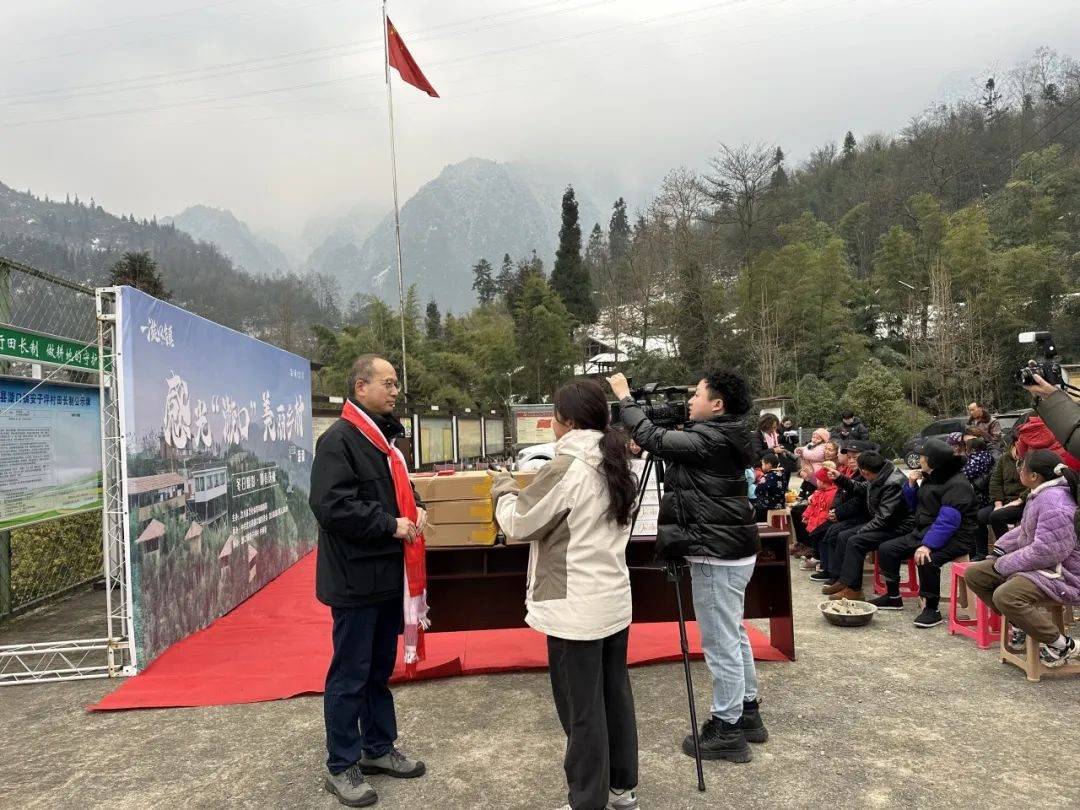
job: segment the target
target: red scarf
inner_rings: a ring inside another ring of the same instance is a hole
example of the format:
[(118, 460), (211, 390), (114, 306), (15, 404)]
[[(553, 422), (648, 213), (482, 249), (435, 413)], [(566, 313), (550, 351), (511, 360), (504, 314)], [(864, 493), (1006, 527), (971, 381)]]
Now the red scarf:
[[(405, 582), (404, 609), (405, 623), (404, 636), (406, 673), (411, 677), (415, 672), (416, 664), (425, 659), (424, 640), (424, 630), (428, 627), (426, 595), (426, 565), (424, 537), (418, 534), (412, 543), (404, 542)], [(381, 452), (386, 456), (391, 473), (398, 514), (416, 523), (418, 514), (413, 490), (404, 458), (399, 449), (390, 443), (372, 419), (351, 401), (346, 399), (341, 416), (351, 424)]]

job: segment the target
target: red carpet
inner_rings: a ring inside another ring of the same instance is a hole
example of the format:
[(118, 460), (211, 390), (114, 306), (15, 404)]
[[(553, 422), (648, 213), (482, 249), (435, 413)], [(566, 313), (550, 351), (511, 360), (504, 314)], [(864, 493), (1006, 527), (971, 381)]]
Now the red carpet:
[[(181, 707), (248, 703), (321, 693), (331, 651), (329, 610), (314, 599), (315, 554), (311, 553), (238, 607), (206, 628), (173, 645), (140, 674), (129, 680), (90, 709), (100, 711), (142, 708)], [(528, 628), (428, 634), (426, 661), (422, 663), (416, 679), (546, 668), (546, 637)], [(677, 624), (634, 624), (631, 629), (629, 653), (631, 665), (680, 660)], [(770, 646), (764, 635), (747, 625), (756, 660), (785, 661), (787, 657)], [(687, 625), (692, 652), (701, 657), (696, 622)], [(404, 680), (400, 656), (394, 681)]]

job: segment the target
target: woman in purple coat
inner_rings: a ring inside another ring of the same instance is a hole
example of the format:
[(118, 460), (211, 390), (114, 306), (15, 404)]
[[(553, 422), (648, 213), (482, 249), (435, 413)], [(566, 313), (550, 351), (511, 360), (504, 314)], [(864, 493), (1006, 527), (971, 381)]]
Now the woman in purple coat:
[(1046, 666), (1059, 666), (1080, 654), (1075, 640), (1060, 633), (1046, 611), (1038, 604), (1048, 601), (1064, 604), (1080, 604), (1080, 548), (1074, 523), (1077, 507), (1077, 474), (1064, 465), (1056, 453), (1043, 449), (1030, 451), (1023, 459), (1019, 469), (1020, 482), (1030, 491), (1020, 524), (999, 538), (991, 558), (968, 566), (965, 577), (968, 587), (994, 611), (1005, 616), (1016, 629), (1008, 642), (1015, 649), (1022, 649), (1028, 634), (1041, 643), (1041, 659)]

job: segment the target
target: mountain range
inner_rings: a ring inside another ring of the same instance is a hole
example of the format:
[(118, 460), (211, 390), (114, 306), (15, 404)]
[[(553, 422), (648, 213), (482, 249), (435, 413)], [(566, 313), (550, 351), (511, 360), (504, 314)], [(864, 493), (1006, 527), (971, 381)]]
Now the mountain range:
[(214, 244), (240, 269), (259, 275), (278, 277), (292, 270), (291, 263), (282, 250), (274, 244), (255, 235), (246, 224), (235, 217), (231, 211), (196, 204), (173, 217), (164, 217), (163, 224), (170, 224), (200, 241)]
[[(505, 253), (517, 260), (536, 251), (550, 270), (557, 244), (564, 184), (549, 170), (522, 164), (472, 158), (446, 167), (402, 204), (401, 212), (401, 240), (406, 285), (417, 284), (422, 300), (435, 299), (445, 311), (465, 312), (474, 305), (471, 268), (482, 256), (497, 266)], [(335, 280), (343, 307), (356, 294), (374, 294), (391, 303), (398, 301), (393, 215), (368, 203), (359, 203), (337, 217), (316, 218), (305, 225), (300, 240), (311, 249), (303, 263), (291, 266), (283, 250), (258, 235), (230, 212), (198, 205), (164, 221), (200, 240), (212, 243), (240, 268), (259, 275), (275, 276), (294, 268), (304, 275), (320, 274)], [(606, 223), (592, 197), (578, 188), (579, 216), (585, 235), (596, 221)]]

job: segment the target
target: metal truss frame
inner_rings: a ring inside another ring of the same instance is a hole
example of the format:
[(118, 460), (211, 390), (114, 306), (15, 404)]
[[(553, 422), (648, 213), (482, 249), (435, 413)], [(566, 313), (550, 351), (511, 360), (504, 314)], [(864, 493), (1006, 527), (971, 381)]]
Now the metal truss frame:
[(121, 303), (116, 288), (101, 288), (96, 291), (99, 355), (99, 384), (103, 479), (102, 539), (106, 596), (106, 638), (37, 642), (0, 646), (0, 686), (23, 683), (75, 680), (132, 675), (136, 670), (128, 531), (128, 509), (124, 491), (124, 475), (126, 468), (125, 438), (122, 432), (122, 390), (120, 382), (121, 337), (119, 328)]

